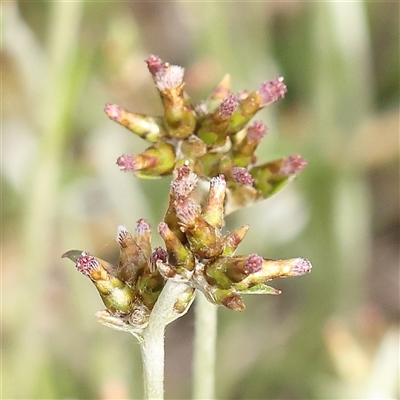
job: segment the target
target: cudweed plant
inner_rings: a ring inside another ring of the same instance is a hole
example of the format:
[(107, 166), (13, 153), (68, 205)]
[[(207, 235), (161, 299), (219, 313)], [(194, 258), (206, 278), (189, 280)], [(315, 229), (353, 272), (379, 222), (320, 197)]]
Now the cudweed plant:
[(151, 248), (151, 228), (145, 219), (140, 219), (132, 235), (125, 226), (118, 226), (116, 240), (120, 249), (119, 262), (117, 266), (81, 250), (71, 250), (62, 255), (75, 262), (77, 270), (89, 278), (96, 287), (106, 308), (96, 314), (100, 323), (117, 330), (132, 333), (141, 343), (146, 397), (150, 399), (163, 399), (164, 333), (166, 325), (185, 314), (191, 305), (197, 292), (201, 292), (210, 303), (236, 311), (245, 310), (242, 294), (281, 294), (266, 283), (274, 278), (299, 276), (311, 271), (311, 262), (302, 258), (279, 260), (268, 259), (257, 254), (234, 255), (249, 228), (246, 224), (231, 232), (223, 233), (225, 215), (271, 196), (295, 178), (306, 167), (306, 161), (296, 154), (259, 165), (255, 151), (268, 130), (261, 121), (250, 122), (257, 112), (284, 96), (287, 89), (281, 77), (263, 83), (253, 92), (244, 91), (237, 94), (230, 93), (230, 76), (226, 75), (207, 99), (194, 107), (184, 89), (184, 68), (164, 62), (157, 56), (150, 56), (146, 61), (164, 108), (164, 116), (152, 116), (134, 113), (112, 104), (107, 104), (104, 110), (108, 117), (146, 140), (150, 145), (143, 153), (136, 155), (125, 154), (118, 157), (117, 164), (121, 170), (140, 178), (156, 178), (172, 174), (169, 196), (169, 204), (164, 217), (156, 229), (166, 247)]

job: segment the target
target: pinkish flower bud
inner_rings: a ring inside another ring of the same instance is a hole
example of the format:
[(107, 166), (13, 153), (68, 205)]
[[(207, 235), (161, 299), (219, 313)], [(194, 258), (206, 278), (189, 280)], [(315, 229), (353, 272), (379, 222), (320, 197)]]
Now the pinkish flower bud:
[(146, 220), (142, 218), (137, 221), (137, 225), (135, 231), (135, 241), (139, 247), (141, 251), (145, 256), (147, 260), (150, 256), (152, 250), (151, 247), (151, 231), (150, 226)]
[(189, 198), (178, 198), (174, 203), (176, 214), (179, 219), (185, 227), (193, 227), (196, 223), (196, 221), (200, 218), (201, 208), (193, 199)]
[(172, 65), (167, 69), (162, 69), (156, 73), (155, 78), (155, 82), (157, 87), (161, 92), (165, 92), (167, 90), (171, 90), (176, 88), (183, 83), (184, 70), (185, 69), (179, 66)]
[(251, 186), (253, 185), (254, 180), (253, 178), (246, 168), (240, 167), (233, 167), (232, 170), (232, 174), (234, 181), (240, 184)]
[(223, 239), (223, 253), (220, 255), (225, 257), (228, 256), (232, 256), (241, 242), (245, 236), (249, 228), (249, 225), (246, 225), (239, 227), (225, 235)]
[(165, 222), (161, 222), (158, 226), (158, 231), (160, 235), (163, 239), (170, 259), (171, 267), (176, 268), (176, 272), (180, 273), (184, 269), (189, 271), (193, 270), (195, 263), (194, 255), (190, 251), (186, 246), (184, 246), (177, 236), (171, 231), (169, 227)]
[(224, 201), (225, 197), (226, 183), (224, 175), (220, 175), (216, 177), (213, 177), (210, 181), (210, 187), (206, 206), (205, 206), (203, 214), (204, 219), (211, 225), (220, 229), (223, 223), (224, 211)]
[(219, 109), (220, 114), (222, 119), (228, 119), (233, 114), (237, 107), (238, 107), (239, 103), (235, 94), (230, 94), (226, 97), (225, 97), (220, 106)]
[(247, 136), (249, 141), (252, 142), (260, 142), (262, 138), (266, 135), (267, 131), (267, 127), (260, 121), (255, 121), (252, 125), (247, 128)]
[(150, 55), (145, 61), (147, 64), (148, 69), (150, 73), (154, 76), (159, 72), (169, 66), (169, 64), (162, 61), (161, 58), (155, 55)]
[(100, 266), (96, 259), (87, 252), (82, 252), (80, 257), (78, 258), (76, 262), (76, 266), (77, 270), (86, 276), (91, 277), (91, 272), (94, 270), (99, 270)]
[(306, 273), (311, 271), (311, 263), (307, 260), (300, 258), (295, 258), (283, 260), (273, 260), (264, 258), (262, 261), (262, 268), (255, 273), (249, 274), (249, 276), (244, 279), (235, 286), (235, 290), (241, 291), (246, 290), (254, 286), (260, 285), (264, 285), (267, 281), (278, 278), (290, 277), (303, 275)]
[(156, 143), (166, 136), (162, 117), (154, 117), (142, 114), (134, 113), (130, 112), (115, 104), (106, 104), (104, 110), (104, 111), (110, 119), (125, 127), (135, 134), (151, 143)]
[(136, 234), (137, 234), (141, 235), (150, 231), (150, 226), (148, 222), (143, 218), (142, 218), (137, 221), (137, 225), (135, 230)]
[(171, 173), (175, 164), (175, 157), (174, 148), (171, 144), (164, 142), (160, 142), (151, 146), (141, 153), (136, 155), (122, 155), (117, 160), (117, 164), (120, 168), (121, 171), (128, 172), (133, 172), (140, 177), (157, 177)]
[(115, 239), (120, 246), (121, 247), (123, 248), (126, 247), (126, 241), (131, 239), (132, 238), (126, 227), (122, 225), (119, 225), (117, 229), (117, 234)]
[(150, 262), (152, 266), (152, 270), (155, 271), (156, 269), (157, 262), (159, 259), (162, 263), (166, 263), (168, 255), (166, 250), (160, 247), (156, 247), (152, 253), (150, 257)]
[(230, 94), (231, 79), (229, 74), (226, 74), (221, 81), (213, 91), (211, 94), (210, 98), (211, 102), (220, 100), (224, 98)]
[(126, 172), (131, 172), (136, 170), (137, 169), (137, 165), (135, 161), (135, 155), (130, 155), (124, 154), (119, 157), (118, 158), (116, 163), (119, 167), (121, 171)]
[(257, 91), (260, 96), (261, 96), (261, 100), (260, 107), (266, 106), (276, 101), (281, 97), (283, 98), (285, 93), (287, 92), (287, 88), (283, 81), (283, 77), (279, 77), (271, 81), (267, 81), (262, 84)]
[(185, 69), (180, 66), (172, 65), (165, 63), (157, 56), (150, 56), (147, 60), (149, 70), (160, 93), (164, 108), (164, 125), (169, 136), (176, 139), (184, 139), (190, 136), (194, 131), (196, 124), (196, 116), (187, 96), (183, 89), (184, 85), (183, 78)]
[(293, 276), (300, 276), (305, 274), (311, 272), (312, 266), (309, 260), (301, 258), (295, 258), (291, 272), (292, 277)]
[(226, 297), (220, 296), (222, 297), (218, 300), (226, 307), (234, 311), (244, 311), (246, 307), (243, 301), (243, 300), (239, 294), (232, 292), (225, 296)]
[(210, 183), (210, 190), (211, 190), (216, 193), (223, 193), (225, 189), (226, 185), (226, 183), (224, 175), (220, 174), (221, 175), (211, 178)]
[(160, 222), (157, 229), (158, 229), (158, 232), (160, 235), (164, 240), (167, 238), (173, 237), (173, 233), (170, 229), (168, 225), (168, 224), (163, 221), (161, 222)]
[(63, 257), (70, 258), (73, 262), (76, 258), (75, 264), (78, 271), (90, 278), (96, 287), (106, 307), (112, 314), (125, 315), (131, 311), (134, 297), (132, 287), (127, 284), (117, 276), (116, 277), (117, 270), (114, 266), (103, 260), (92, 256), (87, 252), (81, 252), (80, 256), (76, 259), (77, 253), (75, 249), (64, 254)]
[(116, 240), (120, 247), (118, 275), (119, 278), (133, 286), (135, 285), (139, 275), (148, 267), (148, 262), (147, 255), (134, 239), (125, 226), (119, 224), (117, 231)]
[(174, 173), (175, 177), (170, 186), (170, 191), (172, 195), (176, 198), (181, 197), (186, 197), (190, 195), (196, 186), (198, 179), (197, 175), (186, 165), (183, 165), (175, 170)]
[(307, 161), (302, 158), (299, 154), (295, 154), (297, 155), (293, 155), (285, 157), (284, 161), (281, 167), (280, 168), (279, 173), (282, 175), (289, 176), (297, 174), (301, 172), (307, 165)]
[(117, 105), (108, 103), (108, 104), (105, 105), (104, 110), (104, 111), (110, 119), (114, 121), (118, 121), (120, 117), (122, 109)]
[(122, 225), (119, 225), (117, 229), (117, 234), (115, 239), (120, 246), (121, 248), (125, 248), (128, 246), (128, 242), (131, 241), (133, 241), (133, 239), (126, 227)]
[(248, 259), (245, 267), (248, 272), (251, 273), (255, 273), (261, 270), (263, 263), (263, 258), (260, 256), (256, 254), (251, 254)]

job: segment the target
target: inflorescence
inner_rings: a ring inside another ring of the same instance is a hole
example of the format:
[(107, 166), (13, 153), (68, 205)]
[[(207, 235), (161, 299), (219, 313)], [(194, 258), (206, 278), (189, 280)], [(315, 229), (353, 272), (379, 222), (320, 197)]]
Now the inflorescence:
[[(93, 281), (107, 309), (97, 314), (101, 322), (116, 329), (139, 332), (147, 326), (150, 314), (167, 280), (171, 279), (187, 285), (187, 291), (176, 301), (175, 310), (177, 317), (185, 312), (193, 301), (196, 289), (202, 292), (210, 302), (237, 311), (245, 310), (242, 294), (277, 294), (281, 292), (265, 284), (275, 278), (303, 275), (311, 270), (311, 263), (306, 259), (270, 260), (256, 254), (246, 255), (233, 255), (250, 227), (244, 225), (231, 232), (223, 233), (224, 219), (228, 213), (271, 196), (293, 179), (305, 168), (306, 162), (299, 154), (258, 165), (255, 151), (268, 130), (261, 121), (249, 122), (258, 111), (284, 96), (287, 90), (282, 77), (262, 83), (258, 89), (252, 92), (230, 93), (230, 76), (225, 76), (206, 101), (193, 106), (184, 90), (184, 69), (162, 61), (159, 57), (150, 56), (146, 61), (164, 107), (164, 116), (154, 116), (132, 113), (116, 105), (106, 104), (105, 114), (151, 144), (143, 153), (136, 155), (125, 154), (118, 157), (117, 164), (122, 171), (134, 173), (136, 177), (155, 178), (172, 173), (168, 206), (164, 219), (156, 228), (165, 243), (165, 249), (158, 247), (152, 250), (150, 227), (146, 220), (140, 219), (132, 236), (124, 226), (118, 226), (116, 240), (120, 247), (119, 264), (115, 266), (86, 252), (73, 250), (62, 255), (76, 262), (77, 269)], [(198, 182), (208, 182), (208, 191), (200, 192)]]

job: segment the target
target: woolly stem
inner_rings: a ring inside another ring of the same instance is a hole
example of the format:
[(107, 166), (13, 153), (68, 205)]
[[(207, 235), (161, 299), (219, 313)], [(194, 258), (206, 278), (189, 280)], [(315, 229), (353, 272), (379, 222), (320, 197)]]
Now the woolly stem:
[(187, 290), (187, 284), (178, 283), (168, 280), (157, 301), (151, 313), (148, 326), (143, 333), (143, 341), (140, 341), (143, 366), (144, 382), (144, 399), (161, 400), (164, 398), (164, 349), (165, 327), (178, 316), (174, 310), (174, 305), (181, 294)]
[(195, 318), (194, 360), (193, 363), (193, 399), (204, 399), (211, 400), (215, 398), (215, 368), (216, 350), (217, 328), (217, 307), (209, 302), (203, 295), (198, 295), (196, 299)]

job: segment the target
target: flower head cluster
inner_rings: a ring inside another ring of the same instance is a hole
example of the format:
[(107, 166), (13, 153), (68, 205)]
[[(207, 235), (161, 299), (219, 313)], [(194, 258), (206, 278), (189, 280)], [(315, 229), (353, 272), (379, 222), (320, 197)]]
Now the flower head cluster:
[[(123, 226), (118, 227), (116, 240), (120, 248), (119, 263), (115, 266), (86, 252), (73, 250), (62, 255), (75, 262), (76, 268), (94, 283), (107, 309), (96, 314), (103, 324), (139, 335), (147, 325), (153, 308), (168, 279), (186, 284), (187, 288), (176, 301), (172, 320), (184, 314), (193, 301), (196, 289), (202, 292), (211, 303), (237, 311), (245, 310), (242, 294), (279, 294), (279, 291), (267, 285), (270, 280), (282, 277), (299, 276), (311, 271), (311, 263), (305, 259), (270, 260), (257, 254), (234, 255), (249, 228), (246, 224), (230, 232), (223, 233), (224, 217), (230, 212), (272, 195), (297, 175), (307, 164), (298, 154), (259, 165), (254, 152), (268, 130), (261, 121), (249, 122), (259, 110), (284, 96), (286, 89), (282, 78), (265, 82), (254, 92), (230, 93), (229, 76), (225, 77), (206, 101), (196, 106), (192, 105), (183, 89), (184, 68), (163, 62), (159, 57), (151, 56), (146, 61), (163, 103), (164, 115), (156, 117), (131, 113), (116, 105), (106, 104), (105, 111), (109, 117), (148, 141), (152, 145), (140, 155), (121, 155), (116, 162), (122, 171), (133, 171), (136, 176), (146, 178), (172, 174), (167, 212), (157, 229), (165, 244), (165, 249), (158, 247), (152, 250), (150, 226), (145, 219), (139, 219), (134, 236)], [(201, 191), (198, 185), (199, 180), (208, 183), (208, 191)]]
[(205, 203), (202, 208), (194, 199), (192, 194), (195, 189), (194, 184), (197, 180), (195, 175), (187, 165), (183, 165), (175, 170), (170, 193), (170, 202), (165, 219), (158, 225), (158, 231), (165, 243), (168, 255), (167, 262), (161, 260), (157, 261), (157, 268), (165, 278), (186, 282), (189, 286), (200, 290), (210, 302), (237, 311), (242, 311), (245, 307), (241, 294), (253, 293), (276, 294), (281, 293), (265, 284), (274, 278), (304, 275), (311, 270), (311, 265), (308, 260), (297, 258), (286, 260), (276, 260), (266, 259), (256, 254), (246, 255), (233, 255), (247, 232), (249, 227), (245, 225), (225, 234), (222, 231), (224, 220), (224, 205), (226, 186), (226, 181), (223, 175), (211, 179), (209, 189)]
[[(107, 310), (98, 313), (99, 321), (118, 329), (132, 331), (139, 333), (147, 326), (150, 314), (159, 295), (165, 284), (165, 280), (156, 267), (158, 261), (165, 262), (167, 258), (167, 252), (159, 246), (152, 251), (151, 244), (151, 233), (149, 225), (145, 219), (139, 219), (135, 233), (133, 237), (124, 226), (118, 226), (116, 238), (120, 250), (118, 267), (88, 253), (77, 250), (68, 251), (63, 256), (75, 262), (77, 270), (91, 279), (98, 291)], [(175, 309), (177, 316), (185, 311), (194, 299), (194, 289), (189, 287), (182, 299), (178, 299)]]
[(226, 188), (226, 182), (223, 175), (211, 179), (205, 204), (203, 206), (196, 201), (193, 196), (198, 178), (186, 163), (174, 171), (174, 178), (170, 186), (170, 201), (164, 219), (158, 226), (158, 232), (164, 241), (166, 250), (159, 247), (152, 250), (150, 227), (144, 219), (138, 221), (134, 237), (130, 234), (124, 226), (118, 226), (116, 240), (120, 247), (119, 264), (115, 266), (88, 253), (75, 250), (67, 252), (63, 256), (75, 261), (77, 270), (90, 278), (97, 288), (107, 310), (97, 314), (100, 321), (117, 329), (134, 331), (139, 334), (147, 325), (151, 311), (167, 279), (172, 279), (187, 284), (187, 290), (177, 302), (175, 308), (177, 318), (184, 313), (193, 301), (196, 289), (202, 292), (210, 302), (241, 312), (245, 307), (241, 294), (279, 294), (279, 291), (267, 285), (268, 281), (277, 278), (303, 275), (311, 270), (310, 261), (300, 258), (284, 260), (273, 260), (264, 258), (256, 254), (246, 255), (233, 255), (250, 227), (245, 225), (225, 234), (221, 231), (224, 224), (224, 204)]
[(142, 153), (135, 155), (121, 155), (116, 162), (122, 171), (132, 172), (139, 177), (158, 177), (171, 174), (174, 169), (186, 160), (199, 178), (208, 180), (221, 174), (225, 175), (227, 186), (226, 214), (268, 197), (284, 186), (301, 172), (307, 163), (297, 154), (267, 163), (258, 165), (255, 151), (266, 133), (267, 127), (260, 121), (249, 123), (258, 111), (283, 97), (287, 90), (282, 77), (262, 83), (258, 89), (250, 93), (246, 91), (236, 94), (230, 92), (230, 77), (226, 75), (207, 100), (197, 105), (192, 105), (188, 95), (184, 91), (184, 68), (164, 62), (158, 56), (150, 56), (146, 62), (160, 96), (164, 110), (164, 116), (152, 116), (134, 113), (112, 104), (106, 104), (104, 112), (112, 119), (149, 142), (151, 146)]

